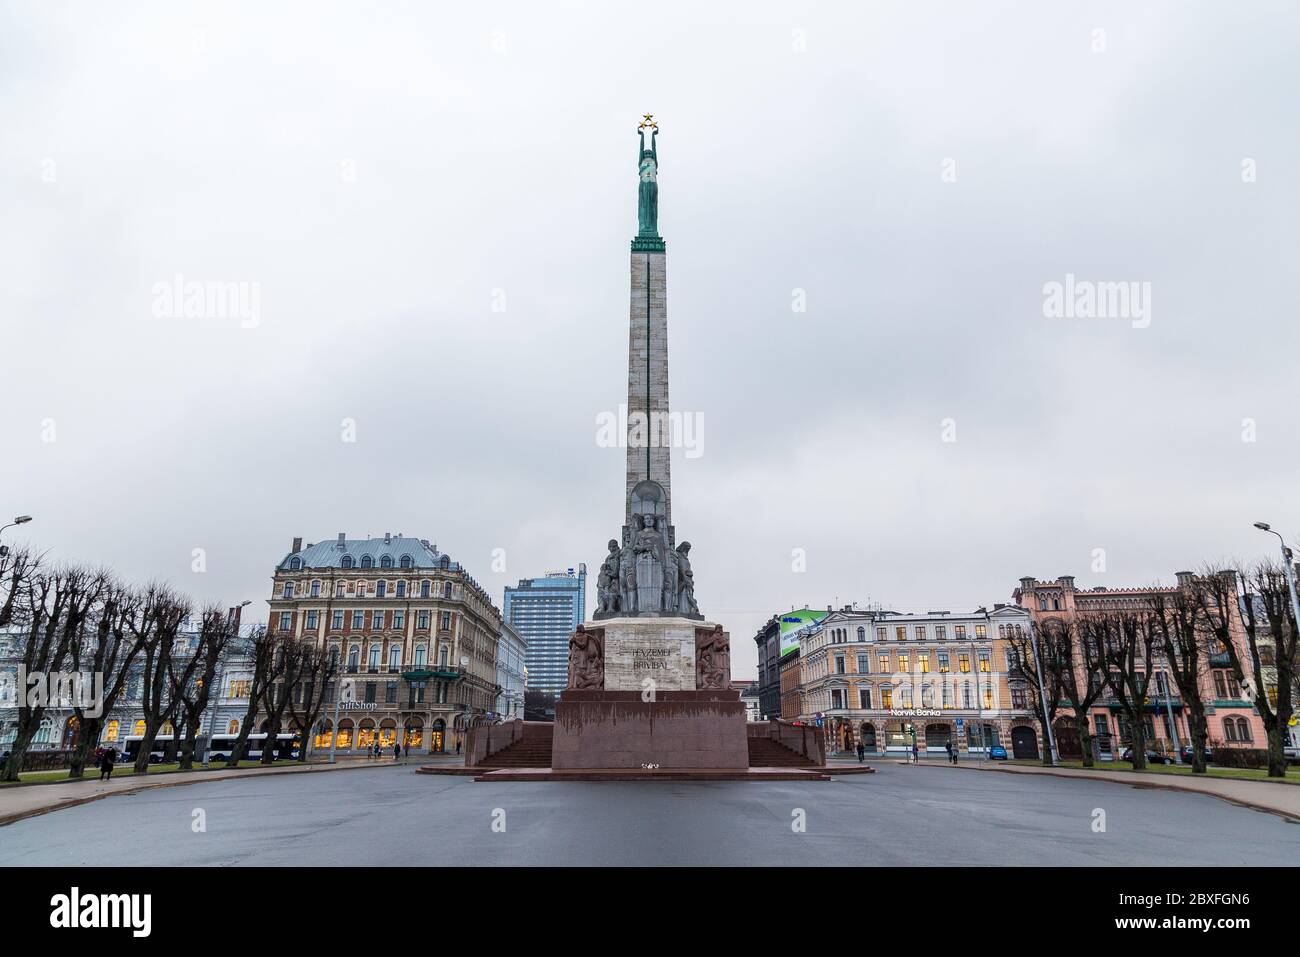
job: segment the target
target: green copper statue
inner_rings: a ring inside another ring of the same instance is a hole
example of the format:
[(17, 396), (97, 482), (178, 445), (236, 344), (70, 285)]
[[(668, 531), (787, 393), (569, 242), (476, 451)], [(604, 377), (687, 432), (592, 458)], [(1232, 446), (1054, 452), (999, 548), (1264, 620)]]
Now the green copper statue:
[[(657, 150), (656, 146), (657, 126), (651, 115), (647, 115), (638, 128), (640, 139), (639, 158), (638, 237), (653, 238), (658, 239), (657, 218), (658, 201), (657, 182)], [(648, 126), (651, 131), (651, 147), (646, 150), (645, 137), (645, 130)]]

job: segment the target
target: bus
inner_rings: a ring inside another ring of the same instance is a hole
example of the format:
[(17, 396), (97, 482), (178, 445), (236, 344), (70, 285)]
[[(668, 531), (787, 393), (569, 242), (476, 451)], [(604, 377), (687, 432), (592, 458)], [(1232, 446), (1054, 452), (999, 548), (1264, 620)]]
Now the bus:
[[(138, 756), (142, 745), (143, 735), (131, 735), (124, 737), (122, 745), (122, 763), (134, 763)], [(173, 743), (175, 736), (159, 734), (155, 738), (150, 753), (149, 762), (155, 764), (162, 762), (167, 748)]]
[[(212, 736), (206, 758), (207, 762), (228, 760), (240, 735), (234, 734), (221, 734)], [(295, 760), (300, 756), (301, 736), (294, 733), (281, 733), (276, 736), (275, 760)], [(268, 734), (264, 733), (249, 733), (245, 746), (244, 759), (257, 761), (261, 759)]]

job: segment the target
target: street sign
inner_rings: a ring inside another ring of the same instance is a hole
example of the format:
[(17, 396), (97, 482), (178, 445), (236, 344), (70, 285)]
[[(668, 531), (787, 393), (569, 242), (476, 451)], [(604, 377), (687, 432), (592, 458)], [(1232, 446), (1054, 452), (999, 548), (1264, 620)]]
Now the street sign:
[(956, 718), (955, 721), (956, 727), (961, 728), (964, 726), (964, 719), (960, 718)]

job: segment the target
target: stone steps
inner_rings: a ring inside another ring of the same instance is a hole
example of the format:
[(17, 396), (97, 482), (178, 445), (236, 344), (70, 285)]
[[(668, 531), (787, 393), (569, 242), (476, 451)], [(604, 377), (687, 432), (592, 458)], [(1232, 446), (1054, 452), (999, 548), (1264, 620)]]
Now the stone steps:
[(766, 738), (757, 738), (747, 738), (750, 768), (768, 767), (809, 768), (817, 766), (812, 761), (785, 746)]

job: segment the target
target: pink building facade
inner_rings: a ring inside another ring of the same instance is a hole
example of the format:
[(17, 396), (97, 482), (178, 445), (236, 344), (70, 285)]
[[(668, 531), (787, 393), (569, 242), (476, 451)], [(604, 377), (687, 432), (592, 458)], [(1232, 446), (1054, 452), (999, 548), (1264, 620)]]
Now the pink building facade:
[[(1078, 589), (1073, 576), (1063, 576), (1051, 582), (1022, 577), (1012, 599), (1029, 611), (1037, 627), (1053, 621), (1070, 621), (1089, 613), (1149, 608), (1151, 596), (1159, 592), (1171, 594), (1191, 581), (1191, 573), (1180, 572), (1177, 586), (1163, 587)], [(1267, 748), (1265, 728), (1251, 701), (1236, 681), (1225, 654), (1207, 656), (1199, 683), (1201, 696), (1206, 706), (1208, 747)], [(1192, 743), (1183, 702), (1163, 655), (1154, 655), (1150, 698), (1143, 717), (1147, 746), (1173, 754), (1175, 742), (1186, 748)], [(1090, 712), (1090, 730), (1098, 741), (1101, 759), (1117, 758), (1132, 741), (1127, 716), (1107, 688)], [(1067, 704), (1052, 723), (1062, 759), (1078, 758), (1083, 750)], [(1243, 661), (1250, 661), (1241, 610), (1235, 607), (1230, 629), (1233, 641)]]

